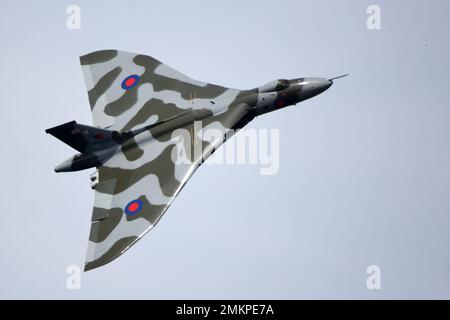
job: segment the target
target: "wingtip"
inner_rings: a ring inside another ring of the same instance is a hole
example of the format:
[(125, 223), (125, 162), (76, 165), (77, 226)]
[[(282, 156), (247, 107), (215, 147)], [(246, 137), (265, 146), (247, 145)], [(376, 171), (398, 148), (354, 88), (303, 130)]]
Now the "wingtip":
[(95, 268), (91, 267), (90, 267), (89, 263), (87, 264), (85, 264), (84, 269), (83, 271), (86, 272), (91, 270)]
[(84, 272), (87, 272), (95, 269), (104, 265), (105, 264), (96, 264), (95, 261), (90, 261), (92, 262), (85, 262), (84, 268)]

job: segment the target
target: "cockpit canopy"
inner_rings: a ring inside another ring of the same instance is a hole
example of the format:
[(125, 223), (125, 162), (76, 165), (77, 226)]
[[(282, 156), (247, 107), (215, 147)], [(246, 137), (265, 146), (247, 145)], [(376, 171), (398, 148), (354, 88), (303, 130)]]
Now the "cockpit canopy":
[(290, 80), (282, 79), (278, 79), (280, 80), (275, 80), (268, 83), (258, 88), (260, 90), (258, 91), (264, 93), (267, 92), (275, 92), (284, 90), (289, 87), (290, 83)]

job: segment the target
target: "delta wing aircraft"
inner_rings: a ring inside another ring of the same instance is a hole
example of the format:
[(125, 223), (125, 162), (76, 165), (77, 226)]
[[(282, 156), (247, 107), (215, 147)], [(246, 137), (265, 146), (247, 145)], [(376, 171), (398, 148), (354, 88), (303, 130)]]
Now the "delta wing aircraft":
[[(96, 168), (95, 172), (91, 175), (92, 187), (95, 191), (95, 198), (85, 266), (85, 271), (105, 265), (121, 255), (156, 225), (179, 192), (195, 171), (232, 133), (246, 125), (257, 116), (289, 106), (313, 97), (327, 90), (333, 83), (333, 79), (316, 78), (280, 79), (250, 90), (239, 90), (194, 80), (149, 56), (115, 50), (104, 50), (90, 53), (80, 57), (82, 69), (87, 88), (94, 126), (82, 125), (73, 121), (45, 130), (50, 134), (74, 148), (78, 153), (55, 168), (56, 173)], [(201, 127), (195, 124), (201, 121)]]

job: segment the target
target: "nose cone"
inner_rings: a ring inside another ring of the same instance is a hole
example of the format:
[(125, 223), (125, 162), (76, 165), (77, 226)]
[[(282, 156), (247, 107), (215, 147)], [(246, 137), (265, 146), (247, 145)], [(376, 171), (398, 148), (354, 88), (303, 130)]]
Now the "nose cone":
[(303, 88), (308, 94), (312, 94), (316, 95), (321, 93), (327, 90), (333, 83), (333, 82), (327, 79), (323, 78), (305, 78), (303, 82)]
[(333, 83), (332, 81), (324, 78), (302, 78), (294, 80), (298, 87), (298, 97), (300, 101), (302, 101), (313, 97), (327, 90)]
[(322, 92), (326, 90), (332, 86), (333, 82), (333, 81), (326, 79), (322, 79), (318, 84), (319, 88), (323, 90)]

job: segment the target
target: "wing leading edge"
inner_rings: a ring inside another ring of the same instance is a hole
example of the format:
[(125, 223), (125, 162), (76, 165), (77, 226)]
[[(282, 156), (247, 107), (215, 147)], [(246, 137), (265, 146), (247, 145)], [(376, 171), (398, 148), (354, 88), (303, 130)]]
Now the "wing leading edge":
[(192, 79), (152, 57), (118, 50), (103, 50), (90, 53), (80, 57), (80, 60), (85, 81), (94, 124), (98, 127), (121, 131), (127, 131), (144, 127), (178, 115), (189, 109), (201, 108), (211, 100), (226, 100), (240, 92), (235, 90), (216, 85), (203, 82)]

